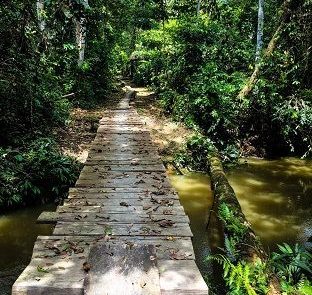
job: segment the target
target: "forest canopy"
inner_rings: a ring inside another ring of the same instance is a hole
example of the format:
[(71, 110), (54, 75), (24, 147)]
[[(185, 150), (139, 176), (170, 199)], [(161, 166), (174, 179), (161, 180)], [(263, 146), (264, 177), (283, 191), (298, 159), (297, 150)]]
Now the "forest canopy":
[[(65, 126), (69, 119), (69, 113), (72, 107), (87, 108), (107, 99), (114, 90), (117, 76), (128, 75), (139, 85), (147, 85), (154, 90), (165, 112), (199, 133), (188, 144), (192, 150), (204, 154), (212, 145), (217, 147), (225, 157), (234, 158), (241, 155), (274, 156), (296, 155), (302, 157), (311, 157), (312, 148), (311, 31), (311, 12), (312, 4), (310, 0), (259, 1), (241, 0), (209, 0), (205, 1), (173, 0), (93, 0), (65, 0), (1, 1), (0, 50), (0, 132), (1, 180), (0, 206), (30, 201), (24, 195), (42, 193), (41, 179), (45, 179), (45, 173), (38, 178), (38, 171), (28, 163), (40, 159), (55, 163), (62, 185), (73, 182), (79, 169), (72, 159), (64, 157), (54, 144), (53, 128)], [(58, 160), (49, 158), (48, 149), (53, 149)], [(59, 192), (60, 188), (56, 184), (52, 190)]]

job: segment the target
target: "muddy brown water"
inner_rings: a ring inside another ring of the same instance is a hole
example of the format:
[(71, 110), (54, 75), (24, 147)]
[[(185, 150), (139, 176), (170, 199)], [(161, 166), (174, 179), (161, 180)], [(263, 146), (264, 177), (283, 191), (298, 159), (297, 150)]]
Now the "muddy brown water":
[[(256, 233), (260, 238), (265, 248), (270, 252), (275, 251), (278, 244), (285, 242), (292, 244), (299, 242), (311, 248), (312, 244), (306, 241), (312, 236), (312, 161), (293, 158), (288, 158), (277, 160), (250, 159), (241, 161), (242, 165), (230, 171), (227, 176), (236, 193), (243, 210)], [(208, 279), (213, 280), (212, 285), (216, 282), (222, 286), (222, 282), (217, 279), (220, 275), (220, 270), (213, 270), (205, 260), (207, 254), (220, 252), (217, 247), (222, 246), (222, 233), (218, 228), (218, 224), (213, 215), (208, 232), (206, 228), (208, 213), (212, 204), (212, 193), (210, 189), (209, 179), (207, 175), (199, 173), (188, 173), (183, 176), (171, 174), (170, 178), (173, 185), (179, 193), (181, 202), (190, 218), (192, 231), (194, 235), (193, 241), (197, 264), (202, 272)]]
[(30, 260), (34, 243), (38, 235), (49, 235), (52, 233), (52, 229), (51, 225), (37, 225), (36, 220), (42, 211), (49, 210), (54, 210), (55, 206), (53, 205), (45, 205), (32, 208), (22, 209), (13, 212), (2, 214), (0, 214), (0, 294), (3, 295), (11, 294), (11, 287), (14, 282), (22, 271), (26, 267)]
[[(296, 242), (305, 242), (312, 234), (312, 161), (287, 158), (279, 160), (271, 161), (256, 159), (249, 159), (242, 165), (229, 172), (228, 177), (238, 197), (244, 212), (266, 248), (274, 252), (278, 243), (288, 242), (292, 244)], [(218, 247), (222, 245), (222, 237), (216, 219), (212, 214), (210, 226), (207, 231), (206, 227), (208, 213), (212, 204), (212, 195), (208, 176), (200, 173), (188, 173), (182, 176), (170, 174), (172, 184), (180, 194), (181, 202), (190, 218), (192, 231), (194, 235), (193, 242), (198, 265), (204, 276), (214, 280), (212, 284), (222, 284), (217, 280), (217, 276), (220, 272), (213, 269), (204, 259), (211, 253), (216, 253)], [(15, 280), (29, 262), (37, 235), (50, 235), (52, 231), (51, 225), (37, 225), (35, 221), (41, 212), (47, 210), (53, 210), (53, 204), (38, 207), (23, 209), (10, 213), (0, 215), (0, 295), (10, 294), (11, 286)]]

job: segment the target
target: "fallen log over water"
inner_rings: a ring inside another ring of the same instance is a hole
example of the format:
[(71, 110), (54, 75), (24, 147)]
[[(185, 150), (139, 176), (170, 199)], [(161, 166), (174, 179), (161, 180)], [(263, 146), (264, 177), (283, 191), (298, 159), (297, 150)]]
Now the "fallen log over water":
[[(240, 239), (237, 245), (237, 249), (240, 259), (251, 263), (255, 263), (260, 260), (265, 263), (268, 259), (268, 256), (263, 246), (251, 227), (243, 212), (235, 193), (228, 181), (219, 155), (217, 152), (213, 152), (208, 155), (208, 164), (211, 181), (211, 186), (214, 193), (214, 201), (217, 208), (217, 215), (222, 221), (225, 235), (229, 237), (238, 234)], [(281, 294), (279, 282), (275, 275), (269, 274), (270, 278), (269, 283), (269, 290), (268, 295), (277, 295)], [(232, 214), (229, 222), (220, 217), (222, 208), (222, 204), (228, 208)], [(235, 221), (236, 228), (240, 227), (244, 229), (244, 233), (235, 233), (235, 229), (233, 229), (233, 224), (231, 222)]]

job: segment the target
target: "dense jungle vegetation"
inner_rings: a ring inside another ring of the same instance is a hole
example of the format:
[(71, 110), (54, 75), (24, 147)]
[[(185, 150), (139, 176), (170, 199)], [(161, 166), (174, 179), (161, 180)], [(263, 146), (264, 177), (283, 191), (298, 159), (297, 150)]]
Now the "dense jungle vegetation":
[[(176, 120), (195, 130), (198, 134), (187, 143), (187, 152), (178, 156), (180, 163), (202, 170), (209, 149), (213, 146), (218, 148), (225, 160), (233, 160), (244, 154), (271, 157), (291, 155), (302, 157), (312, 157), (312, 92), (311, 88), (312, 42), (312, 0), (306, 0), (201, 0), (36, 0), (2, 0), (0, 6), (0, 210), (59, 199), (66, 193), (67, 188), (75, 182), (81, 167), (77, 161), (62, 154), (55, 140), (54, 128), (66, 126), (70, 119), (69, 113), (72, 107), (89, 108), (108, 99), (111, 92), (116, 90), (116, 76), (130, 76), (137, 85), (146, 85), (154, 90), (165, 112)], [(293, 249), (285, 245), (280, 248), (281, 252), (273, 255), (273, 265), (258, 264), (253, 268), (238, 259), (226, 258), (222, 260), (231, 294), (265, 294), (268, 288), (268, 277), (263, 269), (269, 267), (280, 277), (285, 294), (312, 294), (308, 279), (311, 279), (311, 254), (297, 246)], [(224, 219), (233, 219), (232, 213), (223, 207)]]
[[(34, 196), (42, 195), (46, 189), (45, 179), (50, 177), (49, 185), (56, 195), (61, 194), (63, 186), (73, 182), (79, 170), (78, 165), (71, 159), (62, 156), (53, 143), (52, 131), (54, 126), (61, 126), (68, 123), (69, 111), (72, 106), (90, 107), (98, 100), (103, 100), (109, 96), (116, 75), (130, 73), (136, 83), (151, 86), (156, 92), (165, 110), (177, 120), (198, 131), (198, 135), (188, 143), (197, 163), (211, 145), (215, 145), (223, 152), (225, 157), (233, 158), (241, 154), (267, 156), (295, 155), (309, 157), (312, 149), (311, 128), (312, 123), (311, 88), (311, 1), (263, 1), (264, 25), (258, 16), (259, 6), (257, 1), (151, 1), (91, 1), (75, 0), (43, 1), (1, 1), (1, 57), (0, 78), (1, 182), (0, 205), (4, 207), (33, 201)], [(41, 166), (47, 166), (47, 171), (42, 170)]]

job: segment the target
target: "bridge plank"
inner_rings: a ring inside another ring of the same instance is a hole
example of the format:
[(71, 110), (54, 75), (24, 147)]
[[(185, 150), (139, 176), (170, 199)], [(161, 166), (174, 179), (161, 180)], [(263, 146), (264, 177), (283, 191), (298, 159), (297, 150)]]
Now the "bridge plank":
[(102, 192), (104, 193), (96, 192), (81, 192), (77, 193), (69, 193), (68, 198), (68, 200), (75, 199), (137, 199), (141, 200), (145, 199), (147, 200), (151, 200), (151, 199), (159, 201), (169, 199), (179, 200), (179, 199), (178, 195), (173, 192), (171, 192), (164, 194), (161, 191), (160, 194), (154, 194), (147, 192), (143, 193), (139, 192), (140, 193), (130, 192)]
[(151, 223), (147, 224), (115, 224), (107, 222), (99, 222), (58, 222), (55, 227), (53, 234), (58, 235), (62, 235), (89, 236), (87, 235), (98, 236), (108, 235), (117, 236), (170, 236), (189, 237), (193, 236), (188, 224), (178, 223), (170, 227), (163, 227)]
[[(91, 246), (98, 242), (104, 242), (109, 245), (113, 245), (116, 243), (123, 243), (128, 246), (137, 245), (154, 245), (155, 247), (157, 260), (194, 260), (195, 258), (191, 238), (187, 237), (165, 237), (125, 236), (112, 236), (108, 238), (107, 237), (91, 236), (39, 236), (35, 244), (32, 259), (40, 259), (45, 258), (54, 259), (53, 263), (57, 264), (60, 259), (64, 260), (69, 253), (71, 255), (81, 251), (80, 259), (88, 257)], [(66, 252), (61, 250), (66, 249)]]
[(170, 216), (175, 215), (183, 215), (185, 214), (184, 210), (182, 206), (177, 206), (171, 207), (158, 205), (143, 207), (145, 206), (131, 206), (127, 207), (123, 206), (108, 206), (110, 205), (104, 206), (95, 205), (83, 206), (74, 206), (69, 205), (65, 206), (60, 206), (57, 208), (57, 212), (66, 213), (85, 212), (108, 213), (125, 213), (130, 214), (128, 213), (137, 214), (161, 214)]
[(86, 198), (81, 199), (75, 198), (64, 200), (63, 206), (97, 206), (97, 205), (105, 207), (106, 206), (122, 206), (126, 207), (135, 206), (148, 206), (161, 205), (166, 206), (170, 209), (173, 206), (179, 206), (180, 204), (179, 200), (172, 199), (166, 198), (142, 198), (143, 199), (138, 198), (134, 198), (130, 199), (126, 198), (115, 198), (111, 199), (107, 198), (92, 198), (84, 199)]
[(67, 222), (73, 221), (78, 222), (80, 221), (85, 222), (91, 222), (106, 221), (112, 223), (123, 223), (127, 224), (132, 223), (141, 224), (154, 222), (156, 223), (161, 221), (168, 220), (175, 223), (189, 223), (189, 218), (185, 215), (174, 215), (170, 216), (161, 214), (134, 214), (112, 213), (96, 213), (92, 212), (88, 213), (79, 213), (67, 212), (63, 213), (59, 212), (45, 212), (47, 211), (41, 213), (37, 220), (37, 223), (42, 224), (54, 224), (60, 221)]
[(189, 294), (190, 295), (208, 295), (208, 288), (199, 271), (194, 261), (190, 260), (181, 260), (177, 261), (167, 260), (160, 260), (159, 263), (160, 280), (161, 294), (164, 295)]
[(142, 188), (128, 187), (124, 188), (124, 187), (104, 188), (85, 188), (73, 187), (69, 189), (69, 193), (120, 193), (150, 193), (154, 195), (164, 195), (170, 193), (176, 193), (174, 189), (171, 187), (167, 188), (163, 188), (160, 190), (153, 188), (146, 189)]
[(156, 263), (156, 258), (155, 247), (151, 245), (137, 245), (132, 247), (125, 245), (115, 245), (111, 247), (104, 243), (98, 243), (91, 248), (89, 258), (91, 269), (88, 275), (85, 279), (85, 295), (103, 295), (103, 290), (108, 295), (124, 294), (135, 295), (160, 295), (159, 275)]

